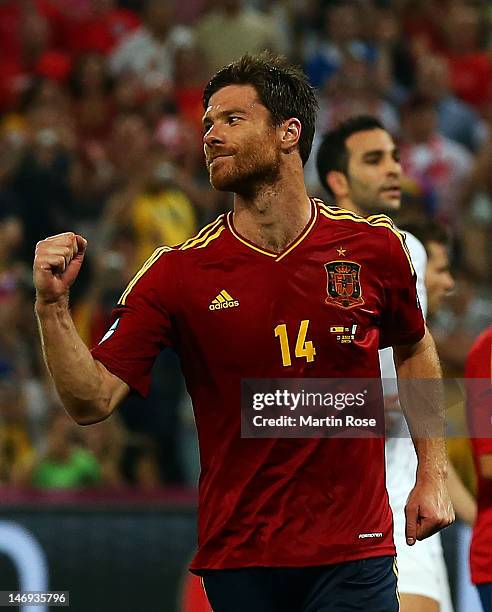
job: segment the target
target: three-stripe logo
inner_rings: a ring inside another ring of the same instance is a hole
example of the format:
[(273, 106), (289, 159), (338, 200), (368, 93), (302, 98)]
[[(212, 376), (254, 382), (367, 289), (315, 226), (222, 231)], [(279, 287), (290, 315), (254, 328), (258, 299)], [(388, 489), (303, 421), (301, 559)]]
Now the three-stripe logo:
[(209, 310), (216, 310), (237, 307), (240, 305), (238, 300), (234, 300), (234, 299), (226, 290), (222, 290), (212, 301), (209, 306)]

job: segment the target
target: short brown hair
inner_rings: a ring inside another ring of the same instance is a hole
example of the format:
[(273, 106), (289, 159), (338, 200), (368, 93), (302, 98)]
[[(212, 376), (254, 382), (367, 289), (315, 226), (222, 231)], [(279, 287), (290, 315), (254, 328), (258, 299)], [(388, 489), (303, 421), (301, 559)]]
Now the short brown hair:
[(316, 115), (318, 104), (315, 93), (306, 76), (300, 68), (289, 63), (285, 57), (274, 55), (266, 52), (258, 55), (245, 54), (237, 61), (219, 70), (211, 79), (205, 88), (203, 96), (203, 108), (207, 108), (212, 95), (224, 87), (231, 85), (250, 85), (254, 87), (262, 104), (267, 108), (271, 115), (273, 125), (278, 126), (284, 121), (295, 116), (300, 122), (302, 127), (299, 142), (299, 151), (303, 165), (307, 162), (311, 151), (315, 128)]
[(337, 171), (347, 175), (349, 162), (349, 152), (347, 148), (346, 142), (352, 134), (378, 129), (385, 130), (384, 126), (377, 118), (370, 115), (357, 115), (346, 119), (324, 135), (318, 151), (316, 159), (319, 181), (333, 199), (335, 196), (328, 183), (327, 176), (331, 171)]

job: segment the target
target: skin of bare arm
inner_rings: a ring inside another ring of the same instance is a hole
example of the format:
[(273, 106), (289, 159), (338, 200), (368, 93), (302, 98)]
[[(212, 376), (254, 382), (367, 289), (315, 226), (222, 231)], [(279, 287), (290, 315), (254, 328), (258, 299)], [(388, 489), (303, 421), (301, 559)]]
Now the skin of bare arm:
[(46, 239), (37, 243), (33, 269), (33, 275), (36, 292), (36, 301), (35, 308), (44, 356), (45, 360), (63, 404), (68, 413), (78, 424), (85, 425), (95, 423), (108, 417), (129, 392), (128, 385), (112, 374), (99, 362), (94, 359), (77, 332), (69, 311), (69, 290), (78, 275), (84, 258), (87, 242), (83, 237), (69, 231)]
[(492, 454), (485, 454), (480, 456), (479, 460), (481, 475), (485, 478), (492, 479)]
[[(470, 525), (474, 524), (476, 517), (476, 501), (473, 496), (463, 483), (452, 463), (448, 460), (448, 468), (447, 487), (456, 516), (464, 522)], [(387, 433), (391, 426), (391, 416), (396, 412), (402, 412), (400, 407), (398, 395), (384, 397), (385, 405), (385, 420), (388, 424)], [(489, 474), (492, 479), (492, 455), (485, 455), (490, 459)]]
[(476, 501), (470, 491), (466, 488), (451, 462), (448, 465), (448, 477), (447, 486), (456, 516), (464, 522), (471, 526), (475, 523), (477, 511), (477, 506)]
[[(393, 347), (395, 364), (398, 373), (400, 402), (412, 436), (418, 460), (416, 483), (409, 495), (405, 509), (406, 521), (406, 537), (408, 545), (413, 545), (415, 541), (424, 539), (451, 524), (454, 520), (454, 513), (446, 484), (448, 470), (446, 449), (444, 436), (445, 432), (444, 406), (437, 381), (441, 378), (441, 370), (433, 339), (427, 329), (423, 338), (414, 345)], [(421, 388), (418, 384), (399, 384), (406, 379), (411, 381), (428, 380), (432, 383), (423, 383)]]

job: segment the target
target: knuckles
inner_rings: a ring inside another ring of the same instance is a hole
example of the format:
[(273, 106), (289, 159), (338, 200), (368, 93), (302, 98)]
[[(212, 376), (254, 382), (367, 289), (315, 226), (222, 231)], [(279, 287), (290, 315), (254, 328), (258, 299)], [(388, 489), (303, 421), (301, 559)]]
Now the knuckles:
[(73, 246), (73, 241), (69, 240), (65, 239), (55, 240), (44, 240), (40, 241), (36, 244), (35, 251), (36, 256), (47, 254), (56, 250), (62, 253), (64, 257), (72, 258), (77, 252), (77, 248)]

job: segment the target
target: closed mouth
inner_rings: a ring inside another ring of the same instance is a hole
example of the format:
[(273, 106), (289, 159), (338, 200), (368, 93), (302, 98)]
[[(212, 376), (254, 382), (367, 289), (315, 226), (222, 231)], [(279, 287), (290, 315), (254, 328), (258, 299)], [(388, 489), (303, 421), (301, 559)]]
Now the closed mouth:
[(389, 194), (400, 195), (401, 193), (401, 189), (399, 186), (395, 186), (393, 187), (388, 187), (381, 189), (381, 192)]

